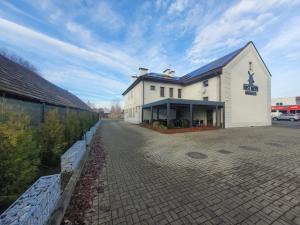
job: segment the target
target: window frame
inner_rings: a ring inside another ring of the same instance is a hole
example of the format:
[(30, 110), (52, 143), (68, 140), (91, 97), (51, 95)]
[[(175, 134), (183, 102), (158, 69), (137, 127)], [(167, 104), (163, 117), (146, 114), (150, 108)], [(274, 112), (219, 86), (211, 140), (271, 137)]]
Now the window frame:
[(165, 97), (165, 87), (160, 87), (160, 97)]
[(155, 91), (156, 90), (156, 86), (154, 85), (150, 85), (150, 91)]
[(178, 98), (180, 98), (181, 100), (182, 96), (182, 89), (178, 89), (177, 94)]
[(169, 88), (169, 97), (172, 98), (174, 97), (174, 88)]

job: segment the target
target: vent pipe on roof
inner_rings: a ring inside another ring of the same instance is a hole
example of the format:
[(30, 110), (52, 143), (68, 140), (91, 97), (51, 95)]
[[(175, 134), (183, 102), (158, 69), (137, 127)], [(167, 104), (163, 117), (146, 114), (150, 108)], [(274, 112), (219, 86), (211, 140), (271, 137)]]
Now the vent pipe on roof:
[(148, 73), (148, 69), (146, 68), (139, 67), (141, 68), (139, 68), (139, 72), (138, 76), (140, 76), (144, 75)]
[(163, 74), (168, 75), (169, 75), (169, 72), (172, 71), (168, 68), (164, 70), (163, 73)]
[(175, 71), (173, 70), (169, 72), (169, 76), (174, 77), (175, 75)]
[(163, 73), (165, 76), (174, 77), (175, 73), (175, 71), (168, 68), (164, 70)]

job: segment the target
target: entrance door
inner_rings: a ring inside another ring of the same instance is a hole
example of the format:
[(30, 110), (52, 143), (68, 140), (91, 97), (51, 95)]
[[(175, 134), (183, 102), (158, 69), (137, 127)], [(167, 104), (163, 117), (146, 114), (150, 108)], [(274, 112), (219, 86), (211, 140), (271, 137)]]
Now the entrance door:
[(208, 126), (212, 126), (213, 124), (213, 110), (207, 110), (206, 112), (207, 124)]

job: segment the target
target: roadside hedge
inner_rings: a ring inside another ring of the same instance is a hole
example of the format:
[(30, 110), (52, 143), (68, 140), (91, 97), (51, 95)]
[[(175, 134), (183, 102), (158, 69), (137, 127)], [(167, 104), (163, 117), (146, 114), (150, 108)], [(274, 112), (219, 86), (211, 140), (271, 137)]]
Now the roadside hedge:
[(98, 119), (98, 114), (85, 111), (75, 111), (67, 110), (63, 118), (56, 109), (51, 110), (46, 113), (44, 121), (37, 126), (33, 126), (31, 122), (32, 118), (21, 110), (17, 111), (13, 109), (6, 109), (5, 112), (0, 112), (0, 203), (0, 213), (3, 211), (40, 176), (56, 173), (60, 171), (60, 156), (94, 124)]

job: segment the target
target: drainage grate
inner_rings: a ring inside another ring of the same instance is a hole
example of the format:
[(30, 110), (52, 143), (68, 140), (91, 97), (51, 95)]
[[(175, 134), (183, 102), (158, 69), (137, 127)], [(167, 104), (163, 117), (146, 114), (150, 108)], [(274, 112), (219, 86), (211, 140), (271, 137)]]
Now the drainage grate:
[(260, 151), (260, 149), (256, 147), (251, 146), (247, 146), (241, 145), (238, 147), (245, 150), (254, 151)]
[(268, 142), (270, 143), (264, 143), (267, 145), (277, 147), (283, 147), (283, 145), (278, 143), (272, 142)]
[(188, 152), (186, 155), (192, 158), (197, 159), (206, 159), (208, 156), (204, 154), (197, 152)]
[(219, 150), (217, 151), (223, 154), (231, 154), (232, 152), (222, 149), (223, 150)]

